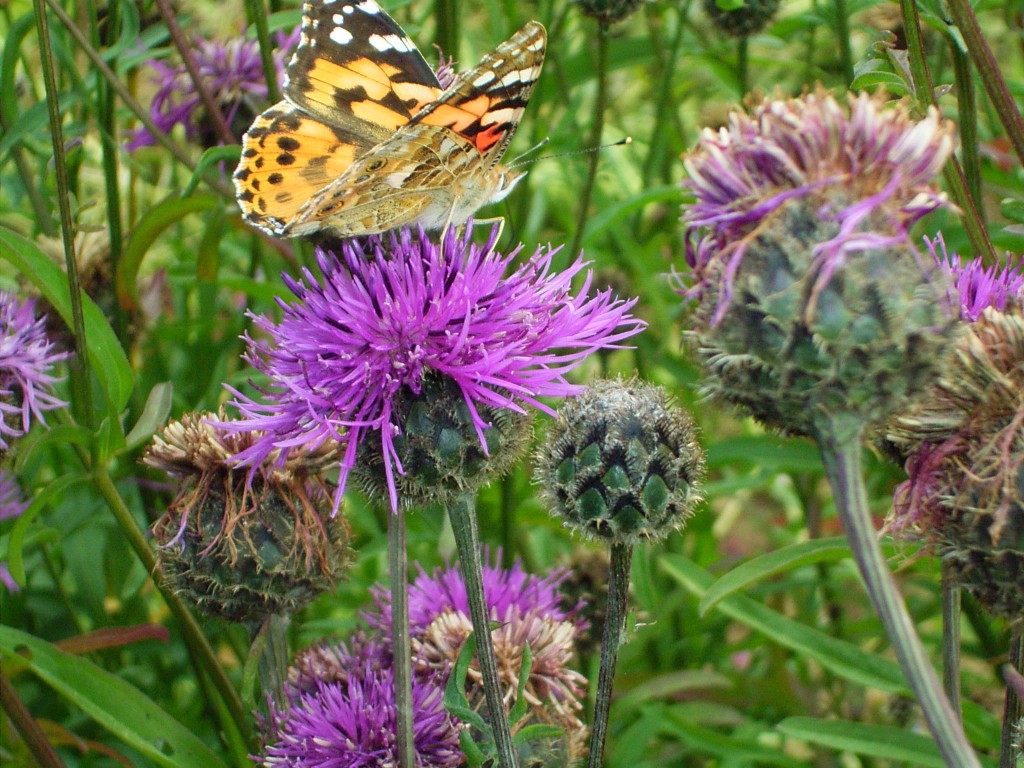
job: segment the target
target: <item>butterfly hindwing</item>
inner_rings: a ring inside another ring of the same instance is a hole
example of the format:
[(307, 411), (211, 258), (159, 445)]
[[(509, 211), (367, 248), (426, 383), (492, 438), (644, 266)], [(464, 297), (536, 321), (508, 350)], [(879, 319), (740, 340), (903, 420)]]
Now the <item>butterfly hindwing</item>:
[(412, 118), (412, 122), (447, 127), (469, 141), (487, 158), (497, 162), (510, 142), (541, 71), (546, 45), (546, 30), (540, 23), (532, 21), (482, 59), (478, 65), (462, 75), (435, 101), (427, 105)]
[(356, 134), (326, 124), (305, 115), (287, 102), (281, 101), (258, 117), (244, 137), (240, 163), (233, 176), (238, 200), (246, 221), (273, 235), (283, 235), (287, 223), (312, 196), (344, 174), (354, 161), (372, 148), (374, 142)]
[(390, 136), (397, 127), (408, 122), (411, 116), (442, 93), (436, 76), (419, 51), (397, 23), (373, 0), (351, 2), (322, 0), (304, 3), (300, 43), (286, 70), (285, 98), (312, 115), (328, 123), (357, 132), (380, 141)]

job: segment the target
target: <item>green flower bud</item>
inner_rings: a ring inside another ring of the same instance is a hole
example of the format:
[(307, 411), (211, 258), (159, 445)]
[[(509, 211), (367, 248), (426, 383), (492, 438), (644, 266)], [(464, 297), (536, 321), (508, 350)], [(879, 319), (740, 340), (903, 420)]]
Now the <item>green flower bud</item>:
[(704, 0), (703, 4), (705, 12), (717, 28), (726, 34), (733, 37), (747, 37), (755, 34), (766, 28), (773, 19), (781, 4), (781, 0), (746, 0), (741, 7), (729, 10), (718, 7), (717, 0)]
[[(421, 393), (417, 395), (406, 388), (396, 396), (395, 407), (398, 423), (402, 425), (402, 432), (394, 436), (395, 452), (404, 472), (393, 477), (402, 504), (413, 506), (448, 502), (462, 494), (473, 491), (508, 471), (522, 454), (532, 436), (531, 415), (514, 412), (508, 408), (493, 408), (477, 403), (476, 407), (482, 419), (490, 425), (482, 431), (487, 448), (485, 453), (464, 394), (451, 378), (430, 374), (424, 380)], [(380, 445), (368, 437), (361, 442), (353, 476), (367, 494), (386, 502), (389, 498), (387, 470)]]
[(537, 457), (537, 481), (553, 515), (562, 518), (564, 525), (586, 535), (632, 544), (644, 540), (661, 538), (684, 525), (701, 496), (700, 488), (704, 472), (704, 455), (696, 441), (696, 429), (688, 413), (673, 405), (663, 389), (638, 381), (607, 380), (596, 382), (587, 392), (561, 406), (558, 422)]

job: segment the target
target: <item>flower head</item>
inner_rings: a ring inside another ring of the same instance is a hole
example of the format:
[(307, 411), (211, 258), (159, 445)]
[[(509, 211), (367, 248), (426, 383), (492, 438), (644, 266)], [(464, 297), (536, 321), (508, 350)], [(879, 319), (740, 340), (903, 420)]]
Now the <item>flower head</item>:
[[(347, 674), (327, 680), (308, 681), (305, 689), (293, 689), (288, 708), (272, 712), (263, 754), (256, 760), (267, 768), (375, 768), (398, 765), (397, 724), (393, 674), (388, 651), (370, 642), (352, 651), (339, 645), (333, 654), (342, 660)], [(413, 738), (417, 767), (422, 768), (454, 768), (464, 763), (464, 756), (458, 746), (459, 726), (445, 710), (440, 680), (414, 676), (412, 688)]]
[(483, 454), (489, 455), (486, 408), (524, 414), (527, 406), (552, 413), (539, 397), (576, 395), (582, 388), (566, 381), (566, 375), (596, 349), (612, 348), (644, 326), (628, 313), (634, 302), (619, 300), (607, 290), (588, 297), (590, 274), (578, 294), (571, 293), (571, 281), (585, 266), (579, 259), (561, 274), (550, 266), (557, 249), (541, 248), (521, 266), (509, 272), (519, 248), (504, 256), (494, 248), (495, 233), (483, 247), (471, 243), (471, 226), (459, 238), (452, 228), (439, 244), (405, 230), (387, 237), (344, 242), (340, 256), (319, 250), (320, 279), (306, 269), (301, 280), (285, 279), (299, 301), (290, 304), (280, 301), (284, 316), (280, 324), (259, 316), (255, 324), (272, 338), (272, 345), (249, 340), (248, 362), (270, 378), (265, 404), (235, 391), (235, 402), (244, 417), (235, 428), (257, 429), (266, 435), (236, 457), (243, 464), (258, 463), (277, 450), (282, 461), (294, 447), (337, 440), (344, 450), (336, 504), (363, 443), (373, 436), (370, 448), (381, 456), (391, 508), (396, 511), (400, 500), (394, 474), (405, 472), (396, 440), (413, 427), (401, 417), (434, 381), (461, 410)]
[(537, 456), (537, 477), (551, 514), (562, 519), (564, 525), (589, 537), (602, 537), (622, 544), (662, 538), (683, 526), (700, 500), (704, 471), (704, 454), (696, 440), (696, 429), (689, 413), (674, 404), (662, 388), (639, 381), (603, 380), (595, 382), (587, 393), (562, 406), (558, 424)]
[(717, 0), (704, 0), (703, 5), (704, 11), (719, 30), (733, 37), (746, 37), (756, 34), (766, 27), (773, 19), (781, 4), (781, 0), (746, 0), (741, 7), (728, 10), (723, 9), (718, 6)]
[[(15, 477), (5, 470), (0, 470), (0, 520), (12, 519), (22, 514), (29, 504), (23, 499), (21, 490)], [(6, 562), (0, 561), (0, 583), (4, 584), (9, 591), (17, 592), (20, 588), (11, 575)]]
[(343, 517), (330, 518), (330, 490), (318, 472), (332, 459), (333, 443), (325, 442), (315, 450), (295, 449), (284, 462), (275, 462), (275, 455), (249, 473), (230, 464), (231, 457), (261, 437), (250, 431), (226, 432), (213, 423), (214, 413), (191, 413), (165, 427), (143, 457), (143, 462), (180, 480), (177, 496), (154, 527), (161, 570), (174, 589), (203, 612), (237, 622), (256, 622), (273, 613), (292, 613), (338, 582), (347, 564), (348, 527)]
[(943, 236), (940, 232), (933, 240), (924, 239), (931, 254), (940, 267), (952, 277), (952, 285), (950, 289), (950, 302), (955, 305), (959, 303), (961, 319), (970, 322), (977, 321), (986, 308), (991, 307), (1001, 311), (1005, 309), (1009, 300), (1024, 302), (1024, 261), (1013, 267), (1007, 254), (1006, 263), (985, 267), (980, 257), (965, 263), (959, 255), (947, 250)]
[(909, 227), (924, 214), (946, 203), (942, 193), (928, 184), (953, 151), (953, 128), (932, 108), (923, 120), (915, 121), (906, 105), (884, 106), (878, 97), (850, 96), (848, 110), (821, 89), (799, 99), (766, 99), (748, 112), (732, 113), (727, 128), (706, 132), (686, 162), (695, 202), (684, 206), (688, 261), (694, 274), (686, 295), (699, 301), (689, 336), (706, 368), (705, 390), (747, 412), (772, 427), (791, 434), (818, 437), (839, 417), (856, 419), (862, 426), (874, 425), (903, 408), (935, 379), (960, 325), (946, 298), (949, 277), (934, 264), (924, 261), (909, 236)]
[[(190, 52), (195, 66), (200, 76), (223, 110), (225, 119), (233, 134), (240, 136), (267, 101), (268, 93), (258, 41), (240, 36), (225, 42), (196, 38)], [(205, 145), (217, 143), (203, 119), (203, 103), (184, 64), (171, 65), (159, 59), (150, 59), (147, 63), (159, 88), (150, 105), (150, 116), (159, 129), (168, 133), (175, 125), (182, 124), (190, 141), (201, 141)], [(298, 41), (299, 33), (298, 28), (289, 35), (278, 34), (273, 55), (279, 81), (282, 76), (287, 58)], [(156, 140), (144, 127), (134, 133), (127, 146), (130, 151), (155, 144)]]
[(57, 351), (46, 335), (44, 318), (34, 316), (34, 303), (31, 299), (21, 302), (12, 294), (0, 291), (0, 454), (9, 448), (9, 440), (23, 435), (29, 430), (33, 418), (45, 425), (44, 412), (67, 405), (53, 393), (53, 385), (60, 380), (52, 374), (53, 366), (70, 355)]
[[(523, 695), (533, 714), (527, 722), (540, 721), (556, 724), (566, 732), (569, 754), (580, 754), (586, 730), (578, 715), (586, 679), (569, 666), (576, 652), (576, 642), (586, 623), (579, 616), (582, 605), (566, 611), (560, 587), (569, 574), (560, 568), (543, 577), (526, 573), (518, 561), (510, 568), (487, 564), (481, 569), (485, 600), (490, 619), (499, 625), (491, 634), (507, 707), (515, 697), (527, 647), (531, 656), (530, 670)], [(446, 680), (473, 630), (465, 582), (457, 567), (445, 567), (428, 573), (422, 570), (409, 589), (409, 612), (414, 666), (424, 674), (439, 674)], [(388, 591), (376, 587), (377, 610), (365, 614), (369, 625), (383, 636), (390, 636), (392, 618)], [(481, 705), (484, 699), (481, 675), (474, 662), (468, 672), (468, 699), (475, 705)]]
[(925, 119), (915, 123), (906, 109), (884, 109), (881, 101), (864, 93), (850, 97), (849, 115), (831, 95), (820, 89), (799, 99), (765, 99), (750, 112), (732, 111), (728, 126), (716, 131), (705, 128), (696, 150), (684, 160), (689, 177), (685, 183), (697, 200), (683, 211), (687, 240), (687, 261), (694, 270), (696, 283), (689, 293), (700, 297), (710, 279), (719, 282), (720, 297), (714, 320), (720, 320), (732, 295), (733, 280), (760, 224), (793, 200), (805, 200), (817, 218), (836, 223), (832, 237), (812, 243), (816, 262), (820, 268), (819, 291), (849, 254), (903, 242), (910, 226), (925, 214), (947, 203), (944, 195), (929, 185), (954, 150), (954, 127), (931, 106)]

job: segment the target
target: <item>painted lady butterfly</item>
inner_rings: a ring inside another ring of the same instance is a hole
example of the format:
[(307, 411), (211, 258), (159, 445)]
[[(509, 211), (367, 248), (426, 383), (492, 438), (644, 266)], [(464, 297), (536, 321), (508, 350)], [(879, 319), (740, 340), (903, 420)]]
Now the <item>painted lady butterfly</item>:
[(273, 236), (302, 236), (325, 230), (341, 238), (377, 233), (400, 226), (420, 224), (429, 230), (465, 222), (480, 206), (503, 199), (524, 174), (499, 163), (510, 142), (541, 69), (545, 52), (546, 32), (540, 22), (530, 22), (444, 90), (416, 46), (374, 0), (318, 0), (304, 3), (300, 45), (287, 67), (283, 100), (259, 116), (244, 137), (241, 160), (233, 177), (244, 220)]

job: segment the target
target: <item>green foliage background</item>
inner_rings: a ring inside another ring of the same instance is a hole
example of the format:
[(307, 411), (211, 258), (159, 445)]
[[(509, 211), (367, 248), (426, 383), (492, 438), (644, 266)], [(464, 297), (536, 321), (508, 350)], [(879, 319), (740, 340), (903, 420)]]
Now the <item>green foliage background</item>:
[[(532, 17), (543, 21), (550, 33), (546, 65), (509, 156), (548, 138), (540, 159), (503, 209), (507, 242), (567, 244), (558, 257), (564, 267), (581, 246), (603, 285), (640, 299), (637, 312), (650, 324), (633, 349), (594, 357), (574, 378), (633, 373), (664, 386), (695, 413), (708, 455), (707, 501), (684, 532), (635, 553), (631, 628), (620, 658), (608, 766), (879, 766), (942, 765), (849, 560), (814, 446), (772, 435), (700, 398), (700, 373), (680, 340), (687, 314), (668, 274), (686, 271), (679, 222), (683, 154), (704, 126), (717, 127), (748, 90), (797, 94), (819, 82), (834, 92), (884, 86), (896, 96), (908, 92), (905, 76), (886, 41), (903, 30), (896, 5), (872, 0), (787, 0), (770, 26), (741, 43), (716, 31), (699, 2), (654, 0), (605, 33), (572, 2), (496, 0), (385, 3), (431, 60), (435, 40), (465, 68)], [(0, 6), (0, 288), (40, 294), (66, 321), (73, 317), (59, 236), (57, 164), (68, 174), (89, 348), (93, 409), (76, 396), (74, 413), (54, 414), (50, 431), (35, 430), (8, 459), (34, 504), (19, 520), (0, 526), (0, 552), (23, 586), (16, 595), (0, 590), (0, 668), (68, 765), (246, 765), (245, 723), (237, 732), (181, 623), (150, 579), (146, 532), (172, 498), (162, 479), (136, 463), (150, 436), (170, 416), (223, 404), (225, 381), (244, 388), (253, 374), (239, 358), (250, 321), (242, 311), (276, 313), (274, 296), (287, 295), (279, 274), (312, 262), (310, 247), (270, 242), (242, 225), (228, 182), (239, 148), (204, 151), (172, 132), (179, 157), (160, 145), (128, 154), (123, 145), (137, 118), (84, 48), (96, 50), (122, 87), (147, 109), (154, 90), (147, 58), (177, 59), (157, 7), (148, 0), (62, 0), (80, 41), (56, 15), (49, 15), (64, 140), (64, 160), (54, 158), (33, 3), (15, 0)], [(565, 563), (580, 546), (539, 505), (528, 462), (484, 491), (478, 504), (486, 543), (538, 573)], [(355, 629), (373, 583), (387, 578), (386, 513), (349, 494), (356, 561), (347, 581), (294, 618), (293, 648)], [(965, 596), (962, 629), (964, 716), (968, 736), (991, 765), (998, 752), (1003, 689), (996, 669), (1008, 646), (1008, 631)], [(1024, 175), (981, 88), (977, 88), (977, 144), (964, 150), (979, 170), (977, 197), (998, 250), (1024, 251)], [(889, 549), (902, 591), (937, 664), (941, 632), (939, 566), (908, 546)], [(975, 8), (1018, 105), (1024, 97), (1024, 11), (1017, 0), (982, 0)], [(930, 0), (921, 0), (926, 49), (941, 109), (961, 118), (962, 99), (944, 89), (964, 59), (956, 31)], [(256, 33), (241, 2), (179, 1), (174, 9), (188, 33), (223, 40)], [(428, 570), (454, 556), (454, 542), (441, 509), (409, 516), (410, 558)], [(203, 620), (201, 628), (234, 686), (241, 687), (249, 636), (239, 627)], [(868, 480), (874, 512), (883, 519), (903, 470), (871, 454)], [(938, 212), (922, 222), (922, 235), (942, 231), (953, 250), (971, 252), (956, 213)], [(7, 718), (0, 727), (0, 757), (6, 765), (32, 764)], [(301, 15), (294, 2), (270, 0), (269, 29), (291, 30)], [(598, 163), (591, 204), (580, 206), (591, 162)], [(633, 142), (592, 155), (572, 153), (629, 136)], [(596, 681), (596, 653), (580, 658), (580, 670)]]

